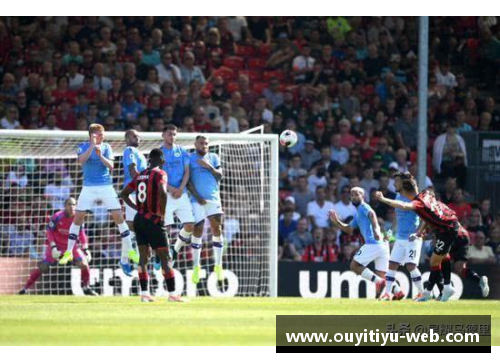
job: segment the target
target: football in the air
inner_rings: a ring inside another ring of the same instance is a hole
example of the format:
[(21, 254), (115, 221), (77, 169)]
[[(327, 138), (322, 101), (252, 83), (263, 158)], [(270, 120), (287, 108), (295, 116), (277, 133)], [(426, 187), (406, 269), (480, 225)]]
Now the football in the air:
[(286, 130), (281, 133), (280, 138), (280, 144), (285, 147), (292, 147), (296, 144), (298, 140), (298, 136), (297, 135), (294, 131), (290, 130)]

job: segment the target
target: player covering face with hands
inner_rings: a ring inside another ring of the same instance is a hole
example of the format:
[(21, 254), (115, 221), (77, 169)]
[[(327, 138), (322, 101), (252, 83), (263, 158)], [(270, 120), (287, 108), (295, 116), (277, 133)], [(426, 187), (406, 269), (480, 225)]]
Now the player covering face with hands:
[(83, 186), (77, 204), (75, 218), (69, 229), (68, 242), (67, 248), (59, 262), (60, 265), (64, 265), (73, 260), (73, 256), (72, 252), (77, 240), (77, 236), (81, 226), (84, 222), (87, 211), (91, 210), (94, 204), (101, 202), (111, 213), (113, 220), (118, 227), (121, 238), (124, 245), (122, 248), (121, 263), (125, 264), (129, 263), (129, 259), (136, 263), (139, 261), (139, 256), (132, 244), (129, 228), (125, 222), (122, 213), (122, 209), (115, 191), (112, 185), (112, 176), (114, 155), (110, 145), (104, 142), (105, 134), (104, 127), (98, 124), (92, 124), (89, 128), (89, 141), (79, 145), (77, 154), (78, 158), (78, 162), (82, 165), (83, 173)]
[[(356, 207), (356, 213), (352, 221), (348, 224), (341, 222), (334, 210), (329, 210), (329, 219), (345, 233), (351, 234), (358, 228), (366, 243), (358, 250), (350, 264), (350, 269), (365, 279), (375, 283), (377, 296), (381, 293), (385, 285), (385, 275), (387, 271), (389, 258), (389, 248), (382, 235), (375, 212), (364, 200), (364, 190), (359, 187), (353, 187), (350, 191), (350, 196), (352, 204)], [(372, 262), (375, 262), (375, 273), (366, 267)]]

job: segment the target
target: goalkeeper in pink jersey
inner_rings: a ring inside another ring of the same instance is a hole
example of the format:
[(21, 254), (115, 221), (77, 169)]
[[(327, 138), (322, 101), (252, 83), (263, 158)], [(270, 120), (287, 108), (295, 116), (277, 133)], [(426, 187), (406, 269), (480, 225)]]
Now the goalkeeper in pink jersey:
[[(24, 287), (18, 294), (26, 294), (28, 289), (34, 285), (41, 275), (48, 272), (50, 266), (56, 264), (67, 249), (69, 229), (75, 217), (76, 201), (74, 198), (68, 198), (65, 202), (65, 209), (57, 212), (51, 218), (47, 227), (47, 237), (45, 254), (44, 258), (39, 264), (37, 268), (32, 271)], [(99, 295), (89, 287), (90, 276), (89, 263), (91, 259), (91, 255), (88, 249), (88, 239), (82, 226), (78, 237), (81, 248), (76, 244), (72, 250), (73, 256), (73, 263), (80, 268), (84, 294), (94, 296)]]

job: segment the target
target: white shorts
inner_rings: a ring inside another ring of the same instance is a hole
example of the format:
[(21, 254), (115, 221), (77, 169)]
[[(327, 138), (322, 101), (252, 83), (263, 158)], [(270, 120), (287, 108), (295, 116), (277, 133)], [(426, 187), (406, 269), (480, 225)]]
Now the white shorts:
[[(133, 221), (137, 212), (138, 211), (130, 207), (125, 203), (124, 202), (125, 208), (125, 220), (128, 221)], [(134, 193), (130, 194), (130, 196), (134, 201), (136, 199), (136, 195), (137, 194)]]
[(194, 215), (195, 223), (196, 224), (211, 216), (216, 215), (222, 215), (223, 213), (221, 204), (220, 200), (206, 200), (206, 204), (202, 205), (197, 202), (193, 202), (192, 205)]
[(387, 272), (388, 268), (389, 260), (389, 248), (386, 242), (383, 244), (365, 244), (358, 250), (353, 259), (358, 263), (366, 267), (372, 262), (375, 262), (375, 270), (382, 272)]
[(95, 204), (99, 203), (108, 210), (121, 210), (122, 208), (115, 190), (112, 185), (107, 185), (103, 186), (83, 186), (77, 202), (76, 211), (87, 211), (92, 209)]
[(422, 238), (418, 238), (413, 241), (410, 241), (402, 239), (396, 239), (395, 243), (391, 252), (390, 261), (402, 265), (409, 263), (413, 264), (418, 265), (420, 259), (422, 244)]
[(194, 223), (194, 218), (192, 206), (187, 193), (183, 193), (181, 197), (177, 199), (173, 198), (169, 192), (168, 195), (166, 209), (166, 213), (165, 217), (167, 226), (175, 224), (174, 215), (180, 220), (181, 224)]

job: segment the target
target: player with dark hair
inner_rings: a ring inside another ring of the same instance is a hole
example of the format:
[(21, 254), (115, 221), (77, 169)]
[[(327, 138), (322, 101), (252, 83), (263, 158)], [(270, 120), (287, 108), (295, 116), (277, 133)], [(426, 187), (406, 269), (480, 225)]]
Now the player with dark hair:
[[(183, 302), (181, 298), (172, 294), (175, 290), (175, 281), (174, 272), (170, 264), (169, 242), (164, 218), (167, 200), (167, 186), (168, 178), (166, 173), (161, 169), (164, 162), (162, 149), (156, 148), (149, 153), (149, 167), (138, 174), (122, 191), (120, 196), (128, 206), (138, 211), (133, 222), (139, 249), (139, 261), (138, 270), (141, 289), (141, 302), (154, 302), (149, 291), (149, 275), (147, 269), (147, 264), (149, 256), (149, 246), (155, 251), (160, 260), (163, 274), (169, 294), (168, 301)], [(129, 197), (134, 191), (136, 195), (136, 203)]]
[[(402, 180), (402, 195), (413, 201), (407, 202), (385, 198), (381, 192), (376, 192), (376, 197), (382, 202), (392, 207), (408, 211), (415, 211), (423, 221), (416, 232), (416, 237), (421, 237), (427, 228), (434, 230), (436, 237), (436, 241), (430, 262), (431, 266), (431, 273), (428, 282), (422, 296), (418, 301), (426, 301), (431, 299), (431, 293), (434, 286), (439, 283), (442, 274), (444, 281), (444, 287), (440, 301), (447, 302), (455, 292), (451, 284), (451, 270), (450, 257), (449, 253), (456, 248), (462, 248), (469, 244), (469, 239), (468, 234), (460, 224), (454, 211), (449, 208), (443, 203), (435, 199), (434, 193), (430, 190), (425, 190), (419, 193), (417, 184), (414, 178)], [(489, 289), (485, 280), (485, 287)]]
[[(380, 299), (385, 301), (396, 300), (401, 300), (405, 295), (400, 289), (395, 279), (396, 273), (400, 266), (406, 267), (417, 290), (414, 294), (414, 299), (416, 300), (422, 297), (423, 289), (421, 274), (418, 267), (422, 243), (422, 238), (414, 236), (419, 225), (419, 217), (415, 212), (396, 209), (397, 227), (396, 240), (392, 249), (389, 264), (389, 269), (386, 275), (386, 291)], [(396, 172), (393, 176), (395, 189), (397, 190), (396, 199), (405, 202), (411, 201), (402, 194), (402, 181), (414, 178), (409, 172)], [(391, 292), (394, 287), (394, 294)]]
[[(364, 240), (364, 244), (356, 253), (351, 262), (350, 266), (351, 270), (365, 279), (375, 283), (377, 298), (381, 293), (386, 285), (385, 276), (388, 268), (389, 260), (389, 248), (381, 233), (376, 214), (372, 208), (364, 200), (364, 189), (359, 187), (353, 187), (350, 191), (352, 204), (356, 207), (356, 214), (349, 224), (341, 222), (333, 209), (329, 211), (329, 219), (344, 232), (350, 235), (358, 227)], [(375, 274), (367, 266), (374, 261)]]

